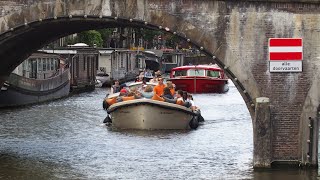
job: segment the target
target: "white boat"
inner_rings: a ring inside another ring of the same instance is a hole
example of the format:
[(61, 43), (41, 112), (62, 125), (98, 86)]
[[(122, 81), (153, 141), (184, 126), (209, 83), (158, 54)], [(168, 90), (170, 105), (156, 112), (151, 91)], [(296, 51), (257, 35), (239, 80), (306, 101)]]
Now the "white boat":
[(136, 99), (127, 101), (119, 102), (112, 105), (107, 109), (108, 115), (111, 120), (113, 126), (117, 128), (124, 129), (146, 129), (150, 130), (155, 129), (194, 129), (198, 127), (197, 114), (192, 111), (191, 109), (181, 105), (165, 102), (148, 99)]

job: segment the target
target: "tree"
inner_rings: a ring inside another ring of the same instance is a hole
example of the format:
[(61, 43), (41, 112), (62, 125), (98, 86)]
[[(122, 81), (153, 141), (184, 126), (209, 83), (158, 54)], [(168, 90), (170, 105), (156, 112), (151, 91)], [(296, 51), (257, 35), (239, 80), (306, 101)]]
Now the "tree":
[(166, 45), (167, 47), (176, 48), (174, 47), (182, 41), (183, 40), (179, 39), (179, 38), (178, 36), (167, 33), (165, 37), (166, 41)]
[(107, 43), (111, 36), (112, 36), (114, 29), (115, 28), (109, 28), (105, 29), (101, 29), (97, 30), (101, 35), (103, 41), (102, 45), (103, 47), (107, 47), (108, 46)]
[(88, 30), (90, 31), (85, 31), (78, 34), (79, 41), (87, 44), (90, 46), (92, 46), (96, 45), (98, 47), (102, 47), (103, 41), (101, 34), (98, 31), (94, 30)]

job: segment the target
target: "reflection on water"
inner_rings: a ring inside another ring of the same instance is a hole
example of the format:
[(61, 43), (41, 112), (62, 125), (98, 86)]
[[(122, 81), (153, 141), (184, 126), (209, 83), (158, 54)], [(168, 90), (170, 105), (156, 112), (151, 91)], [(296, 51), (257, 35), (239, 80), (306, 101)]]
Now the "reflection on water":
[(11, 154), (0, 154), (0, 179), (61, 179), (66, 178), (68, 179), (78, 177), (85, 177), (85, 175), (79, 175), (70, 168), (68, 164), (64, 164), (60, 162), (55, 162), (40, 160), (36, 158), (26, 157), (20, 157), (13, 153)]
[(208, 94), (194, 95), (195, 103), (199, 106), (206, 121), (197, 130), (185, 131), (156, 131), (120, 130), (104, 126), (102, 122), (106, 115), (101, 102), (106, 93), (106, 89), (98, 89), (94, 92), (77, 95), (54, 102), (17, 109), (0, 111), (0, 179), (260, 179), (316, 179), (318, 173), (314, 171), (291, 171), (287, 170), (253, 171), (252, 166), (252, 155), (253, 147), (251, 118), (241, 97), (234, 86), (231, 86), (229, 92), (225, 94)]

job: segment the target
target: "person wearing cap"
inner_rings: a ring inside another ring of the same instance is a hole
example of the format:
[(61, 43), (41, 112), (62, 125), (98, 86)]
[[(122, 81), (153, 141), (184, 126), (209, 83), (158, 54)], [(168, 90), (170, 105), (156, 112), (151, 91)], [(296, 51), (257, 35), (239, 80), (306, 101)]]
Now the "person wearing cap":
[(163, 82), (163, 78), (159, 78), (158, 81), (158, 85), (155, 86), (153, 90), (155, 94), (158, 94), (156, 95), (161, 96), (163, 93), (164, 89), (166, 86)]
[(123, 88), (123, 89), (120, 90), (120, 95), (118, 96), (126, 96), (128, 92), (127, 91), (127, 90)]

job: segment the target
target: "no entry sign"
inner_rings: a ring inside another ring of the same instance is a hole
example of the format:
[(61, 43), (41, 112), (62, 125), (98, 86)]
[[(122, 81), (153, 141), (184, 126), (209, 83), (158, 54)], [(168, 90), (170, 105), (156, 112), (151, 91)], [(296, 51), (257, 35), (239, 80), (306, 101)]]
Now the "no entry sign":
[(270, 38), (269, 41), (269, 48), (270, 72), (302, 72), (303, 47), (303, 45), (302, 38)]

